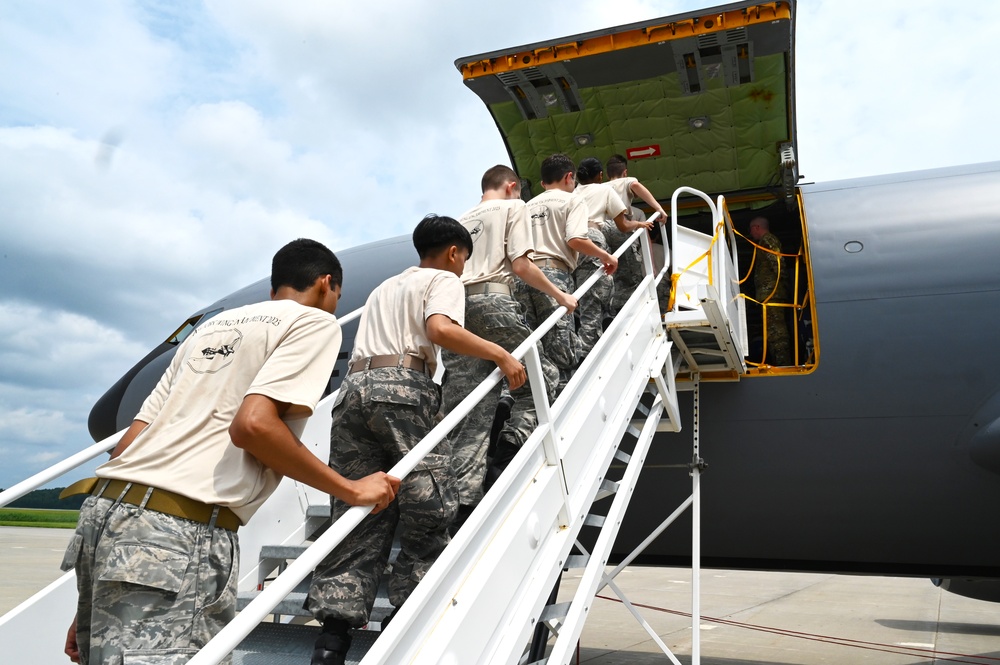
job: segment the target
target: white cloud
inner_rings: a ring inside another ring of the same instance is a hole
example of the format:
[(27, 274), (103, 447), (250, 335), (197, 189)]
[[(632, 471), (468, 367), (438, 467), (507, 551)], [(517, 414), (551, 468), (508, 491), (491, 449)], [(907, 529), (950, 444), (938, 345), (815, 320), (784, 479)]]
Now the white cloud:
[(4, 341), (0, 351), (0, 382), (44, 389), (75, 390), (91, 386), (96, 379), (111, 382), (129, 367), (128, 359), (141, 357), (148, 349), (138, 343), (127, 340), (120, 330), (110, 328), (90, 318), (63, 311), (55, 311), (28, 304), (0, 300), (0, 336)]
[(30, 444), (55, 444), (78, 433), (78, 424), (69, 421), (65, 413), (56, 410), (19, 408), (15, 410), (0, 413), (0, 442), (16, 438)]
[(167, 44), (153, 40), (135, 20), (128, 3), (110, 0), (94, 3), (61, 3), (57, 6), (42, 2), (14, 2), (5, 3), (0, 49), (8, 54), (0, 58), (0, 96), (6, 116), (19, 124), (49, 124), (78, 127), (94, 131), (139, 115), (174, 83), (174, 52)]

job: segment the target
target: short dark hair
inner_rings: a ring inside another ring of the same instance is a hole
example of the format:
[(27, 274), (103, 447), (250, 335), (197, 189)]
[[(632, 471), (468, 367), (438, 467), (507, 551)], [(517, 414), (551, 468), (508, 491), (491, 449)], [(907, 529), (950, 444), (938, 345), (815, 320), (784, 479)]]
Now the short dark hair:
[(543, 160), (540, 170), (543, 184), (552, 184), (561, 180), (568, 173), (574, 173), (576, 169), (572, 161), (567, 155), (560, 153), (556, 153)]
[(420, 259), (424, 259), (452, 246), (458, 246), (467, 249), (471, 257), (473, 249), (473, 242), (469, 231), (454, 218), (429, 214), (418, 223), (413, 233), (413, 243)]
[(312, 239), (299, 238), (285, 245), (273, 256), (271, 274), (271, 288), (275, 291), (284, 286), (288, 286), (299, 292), (305, 291), (315, 283), (316, 279), (328, 274), (331, 275), (331, 286), (342, 286), (343, 276), (341, 264), (333, 252), (324, 245)]
[(581, 161), (577, 170), (577, 179), (580, 184), (589, 184), (596, 182), (603, 170), (600, 160), (594, 157), (588, 157)]
[(606, 170), (610, 179), (619, 178), (623, 176), (627, 167), (627, 161), (626, 157), (620, 154), (615, 154), (608, 159), (606, 165)]
[(503, 165), (496, 165), (487, 170), (484, 174), (481, 182), (482, 192), (484, 193), (490, 190), (496, 190), (501, 188), (509, 182), (516, 182), (520, 188), (520, 180), (515, 172), (510, 167)]

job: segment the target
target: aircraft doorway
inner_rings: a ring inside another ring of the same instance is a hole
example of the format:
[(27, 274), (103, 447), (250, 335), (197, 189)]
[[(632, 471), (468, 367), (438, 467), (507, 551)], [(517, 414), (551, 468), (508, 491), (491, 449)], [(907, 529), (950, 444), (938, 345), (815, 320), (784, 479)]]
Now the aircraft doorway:
[[(712, 214), (700, 202), (689, 198), (679, 203), (678, 225), (715, 238), (713, 242), (726, 242), (730, 253), (736, 258), (739, 295), (745, 312), (747, 337), (744, 353), (745, 376), (780, 375), (799, 375), (813, 371), (818, 363), (819, 349), (807, 229), (800, 199), (796, 194), (793, 207), (789, 207), (783, 198), (759, 194), (755, 196), (735, 196), (725, 202), (726, 227), (719, 225), (713, 228)], [(701, 374), (704, 380), (736, 380), (734, 372), (708, 372)], [(680, 265), (675, 268), (683, 272), (686, 266)]]
[(789, 209), (783, 200), (760, 207), (749, 205), (731, 212), (735, 232), (740, 273), (740, 290), (746, 306), (748, 341), (746, 360), (748, 368), (747, 375), (782, 374), (799, 374), (811, 372), (818, 364), (819, 348), (815, 316), (813, 283), (808, 251), (808, 236), (800, 199), (796, 196), (794, 208)]

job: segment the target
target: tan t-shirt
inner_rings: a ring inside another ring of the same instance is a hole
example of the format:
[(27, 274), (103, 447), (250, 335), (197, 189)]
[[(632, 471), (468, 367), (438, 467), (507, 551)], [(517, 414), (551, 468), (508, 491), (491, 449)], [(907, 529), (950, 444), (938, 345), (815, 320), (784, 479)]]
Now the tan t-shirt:
[(500, 199), (482, 202), (461, 216), (458, 221), (470, 232), (475, 247), (465, 267), (461, 282), (466, 285), (493, 282), (503, 283), (513, 287), (514, 277), (512, 262), (516, 259), (532, 253), (534, 246), (525, 203), (519, 199), (511, 200)]
[(565, 262), (571, 271), (577, 267), (578, 253), (567, 245), (567, 241), (576, 238), (587, 238), (588, 222), (588, 211), (586, 203), (583, 198), (559, 189), (549, 189), (530, 200), (527, 205), (535, 247), (534, 258), (552, 258)]
[(586, 201), (588, 212), (588, 222), (590, 227), (596, 229), (602, 229), (606, 220), (611, 220), (628, 209), (622, 199), (612, 187), (605, 183), (591, 183), (593, 184), (578, 185), (573, 194), (580, 196)]
[(299, 418), (311, 414), (328, 382), (340, 349), (342, 336), (339, 324), (331, 314), (285, 299), (249, 305), (225, 312), (201, 324), (181, 345), (152, 394), (146, 400), (135, 419), (150, 423), (121, 455), (97, 468), (97, 476), (135, 482), (165, 489), (205, 503), (229, 506), (245, 524), (276, 487), (281, 476), (232, 444), (228, 430), (246, 394), (260, 394), (291, 405), (288, 417)]
[(370, 295), (364, 307), (356, 336), (351, 362), (376, 355), (412, 355), (424, 360), (431, 375), (435, 373), (438, 347), (429, 340), (426, 330), (426, 320), (434, 314), (444, 314), (464, 327), (465, 294), (462, 282), (454, 273), (428, 268), (413, 267), (381, 283)]
[(631, 189), (631, 184), (638, 182), (636, 178), (629, 176), (610, 180), (606, 182), (619, 196), (625, 205), (630, 207), (633, 199), (634, 195)]

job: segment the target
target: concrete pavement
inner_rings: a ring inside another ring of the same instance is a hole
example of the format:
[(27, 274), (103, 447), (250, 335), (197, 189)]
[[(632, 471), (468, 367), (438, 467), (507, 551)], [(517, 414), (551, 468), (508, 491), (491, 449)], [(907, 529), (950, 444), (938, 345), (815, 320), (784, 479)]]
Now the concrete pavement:
[[(701, 649), (703, 665), (833, 665), (863, 663), (867, 665), (933, 665), (949, 663), (1000, 665), (1000, 605), (945, 593), (924, 579), (705, 570), (701, 575), (702, 595)], [(73, 531), (0, 526), (0, 615), (60, 576), (58, 566)], [(657, 608), (640, 610), (651, 626), (684, 664), (690, 663), (691, 619), (662, 611), (689, 612), (691, 605), (691, 579), (689, 569), (627, 567), (616, 581), (631, 601)], [(589, 665), (643, 665), (669, 662), (621, 603), (596, 599), (580, 644), (580, 662)], [(559, 600), (567, 600), (579, 579), (567, 574)], [(600, 595), (615, 597), (609, 588)]]

